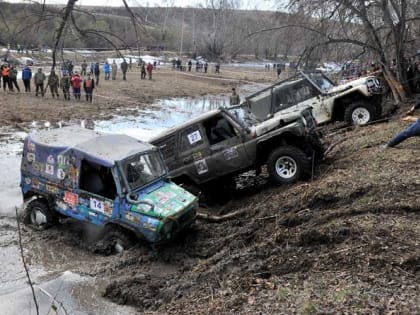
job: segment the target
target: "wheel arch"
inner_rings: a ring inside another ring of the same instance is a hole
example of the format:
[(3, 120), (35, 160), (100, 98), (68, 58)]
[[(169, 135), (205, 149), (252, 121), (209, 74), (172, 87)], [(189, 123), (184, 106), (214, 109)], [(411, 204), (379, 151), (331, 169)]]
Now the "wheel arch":
[(300, 149), (304, 150), (306, 145), (307, 145), (305, 137), (301, 136), (289, 131), (287, 131), (275, 137), (262, 141), (257, 144), (257, 148), (256, 167), (262, 166), (267, 163), (270, 153), (277, 148), (281, 146), (286, 146), (286, 145), (298, 147)]
[(353, 93), (345, 95), (334, 100), (334, 102), (332, 114), (332, 121), (344, 121), (344, 116), (347, 105), (348, 106), (352, 103), (358, 101), (367, 101), (368, 98), (360, 92), (358, 91), (353, 92)]

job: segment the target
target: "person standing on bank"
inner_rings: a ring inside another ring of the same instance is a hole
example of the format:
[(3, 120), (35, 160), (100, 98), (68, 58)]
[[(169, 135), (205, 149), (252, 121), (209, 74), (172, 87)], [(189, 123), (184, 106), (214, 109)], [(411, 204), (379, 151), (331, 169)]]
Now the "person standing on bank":
[(59, 78), (57, 74), (56, 75), (54, 70), (51, 70), (51, 72), (48, 79), (48, 85), (50, 88), (51, 93), (53, 98), (54, 98), (56, 94), (57, 98), (59, 97), (58, 90), (59, 82)]
[(146, 68), (148, 74), (149, 80), (152, 80), (152, 77), (153, 65), (149, 62)]
[(121, 68), (121, 69), (123, 76), (123, 80), (126, 80), (126, 75), (128, 68), (128, 64), (125, 59), (124, 57), (123, 61), (120, 66)]
[(95, 83), (93, 79), (92, 80), (91, 75), (89, 72), (87, 76), (83, 83), (83, 87), (86, 97), (86, 101), (92, 103), (92, 99), (93, 91), (95, 87)]
[(66, 70), (63, 74), (62, 79), (61, 77), (60, 85), (62, 89), (65, 101), (66, 100), (70, 100), (70, 93), (71, 79), (67, 71)]
[(112, 80), (116, 80), (117, 71), (118, 67), (115, 60), (114, 59), (111, 66)]
[(17, 91), (20, 92), (20, 89), (17, 82), (17, 76), (18, 72), (16, 68), (13, 65), (10, 70), (9, 77), (9, 88), (12, 92), (13, 90), (13, 86), (16, 87)]
[(146, 66), (144, 62), (142, 62), (141, 67), (141, 79), (145, 79), (146, 77), (146, 73), (147, 75), (146, 70)]
[(42, 68), (39, 68), (37, 72), (35, 73), (34, 78), (34, 82), (36, 87), (36, 91), (35, 96), (38, 96), (38, 93), (41, 92), (41, 95), (43, 98), (44, 94), (44, 82), (46, 78), (45, 74), (42, 72)]
[(30, 92), (30, 82), (32, 78), (32, 72), (31, 68), (27, 65), (26, 65), (23, 70), (22, 73), (22, 79), (24, 84), (25, 90), (25, 92)]
[(410, 116), (411, 115), (413, 114), (415, 110), (420, 108), (420, 103), (415, 104), (417, 105), (412, 106), (412, 108), (408, 111), (406, 113), (408, 116), (404, 118), (403, 117), (403, 121), (413, 122), (412, 124), (402, 131), (396, 135), (387, 143), (380, 146), (381, 150), (382, 149), (392, 148), (409, 138), (414, 137), (420, 137), (420, 118), (418, 117)]
[(2, 64), (1, 70), (3, 82), (3, 87), (4, 93), (6, 90), (6, 86), (10, 89), (9, 77), (10, 73), (10, 69), (8, 64), (4, 64), (3, 66)]
[(230, 97), (230, 103), (231, 107), (233, 105), (239, 105), (240, 103), (240, 98), (238, 94), (236, 93), (236, 89), (234, 88), (232, 88), (232, 95)]

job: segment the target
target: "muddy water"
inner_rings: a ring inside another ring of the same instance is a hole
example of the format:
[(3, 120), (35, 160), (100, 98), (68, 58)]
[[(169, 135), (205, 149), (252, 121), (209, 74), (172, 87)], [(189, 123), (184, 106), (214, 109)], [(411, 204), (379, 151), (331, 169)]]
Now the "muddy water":
[(133, 114), (128, 116), (116, 116), (112, 119), (107, 121), (95, 121), (95, 129), (99, 131), (117, 133), (123, 133), (145, 141), (146, 141), (152, 136), (207, 111), (228, 105), (226, 97), (204, 97), (200, 98), (179, 98), (161, 101), (151, 108), (143, 110), (132, 108)]
[[(119, 257), (99, 257), (73, 244), (70, 237), (58, 229), (41, 232), (33, 232), (22, 226), (24, 253), (34, 287), (41, 314), (47, 314), (53, 304), (58, 308), (58, 314), (70, 313), (75, 314), (135, 314), (133, 309), (111, 303), (101, 297), (101, 289), (106, 281), (97, 279), (94, 274), (81, 276), (86, 269), (95, 270), (116, 262)], [(19, 187), (20, 154), (25, 133), (13, 132), (0, 129), (0, 197), (2, 201), (0, 205), (0, 260), (2, 264), (0, 271), (0, 314), (37, 314), (21, 259), (19, 248), (15, 208), (21, 208), (22, 199)], [(227, 105), (227, 95), (218, 97), (187, 99), (186, 98), (161, 101), (145, 110), (133, 108), (131, 115), (115, 116), (112, 120), (95, 122), (95, 129), (101, 131), (123, 133), (145, 140), (161, 131), (183, 122), (206, 111)], [(35, 129), (43, 125), (34, 123), (29, 128)], [(47, 239), (49, 248), (45, 248), (43, 237)], [(249, 87), (247, 91), (251, 93), (258, 87)], [(56, 238), (55, 243), (50, 240)]]

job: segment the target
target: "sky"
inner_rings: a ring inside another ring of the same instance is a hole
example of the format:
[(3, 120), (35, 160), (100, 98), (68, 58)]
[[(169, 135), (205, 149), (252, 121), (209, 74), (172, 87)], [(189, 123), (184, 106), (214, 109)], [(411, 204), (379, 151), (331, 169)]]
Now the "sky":
[[(204, 4), (207, 1), (203, 0), (126, 0), (130, 6), (159, 7), (173, 6), (180, 7), (197, 7)], [(249, 0), (237, 0), (240, 4), (240, 9), (276, 10), (276, 3), (283, 2), (285, 0), (261, 0), (257, 1)], [(122, 0), (78, 0), (77, 5), (104, 6), (115, 6), (113, 7), (123, 6)], [(46, 4), (65, 4), (68, 2), (65, 0), (45, 0)], [(23, 0), (5, 0), (11, 2), (26, 2)], [(39, 3), (43, 1), (38, 0)]]

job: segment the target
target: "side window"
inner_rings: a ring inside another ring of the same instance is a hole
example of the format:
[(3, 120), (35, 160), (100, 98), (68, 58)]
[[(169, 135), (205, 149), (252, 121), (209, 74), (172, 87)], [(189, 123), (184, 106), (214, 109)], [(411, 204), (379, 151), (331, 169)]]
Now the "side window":
[(168, 159), (174, 158), (175, 154), (176, 138), (176, 134), (174, 134), (170, 136), (163, 139), (158, 142), (154, 143), (157, 147), (159, 147), (162, 153), (165, 160), (170, 160)]
[(80, 189), (84, 190), (91, 193), (110, 199), (115, 199), (117, 194), (114, 179), (110, 168), (103, 166), (97, 164), (86, 160), (82, 160), (81, 168), (80, 181)]
[(181, 152), (186, 151), (188, 151), (204, 143), (203, 136), (199, 127), (199, 125), (195, 125), (183, 130), (180, 135), (181, 137), (180, 144), (180, 148)]
[(232, 125), (222, 116), (216, 116), (204, 122), (204, 126), (206, 131), (206, 134), (209, 140), (210, 146), (226, 140), (230, 138), (237, 136), (236, 135), (235, 131)]
[(305, 81), (300, 84), (294, 88), (295, 93), (296, 103), (299, 103), (311, 98), (315, 97), (321, 93), (313, 87), (309, 82)]

